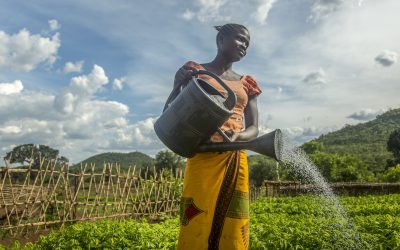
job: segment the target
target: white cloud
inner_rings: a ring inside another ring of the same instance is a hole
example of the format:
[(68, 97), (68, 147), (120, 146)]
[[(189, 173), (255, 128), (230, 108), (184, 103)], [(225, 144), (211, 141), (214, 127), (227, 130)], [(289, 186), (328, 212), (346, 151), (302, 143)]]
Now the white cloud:
[(250, 17), (255, 23), (260, 24), (265, 24), (268, 17), (269, 12), (277, 0), (251, 0), (247, 1), (233, 0), (230, 1), (226, 0), (196, 0), (194, 4), (198, 7), (195, 11), (187, 9), (182, 15), (183, 19), (190, 20), (195, 17), (202, 22), (227, 22), (235, 19), (235, 22), (248, 23)]
[(60, 29), (61, 25), (59, 24), (57, 20), (53, 19), (51, 20), (49, 20), (48, 23), (51, 30), (52, 31), (54, 31)]
[[(104, 137), (108, 139), (107, 134), (112, 134), (114, 130), (127, 124), (119, 122), (122, 119), (129, 113), (129, 108), (125, 105), (121, 103), (112, 101), (87, 100), (77, 105), (73, 113), (68, 116), (69, 122), (64, 124), (63, 128), (67, 139), (83, 139), (100, 140), (95, 136), (101, 136), (101, 133), (104, 133)], [(107, 128), (110, 132), (104, 132)]]
[(0, 83), (0, 95), (5, 95), (16, 94), (20, 93), (23, 89), (23, 85), (21, 81), (20, 80), (16, 80), (12, 83)]
[(83, 60), (79, 61), (78, 61), (74, 63), (72, 62), (67, 62), (64, 67), (63, 72), (66, 73), (77, 72), (81, 72), (82, 70), (82, 69), (84, 62)]
[(271, 131), (275, 130), (262, 125), (259, 125), (259, 135), (257, 136), (261, 136), (268, 133), (273, 132)]
[(64, 114), (70, 114), (74, 111), (75, 103), (75, 102), (77, 98), (70, 92), (65, 91), (59, 95), (54, 99), (54, 104), (53, 104), (56, 110)]
[(25, 90), (25, 91), (12, 95), (7, 95), (1, 96), (0, 101), (0, 126), (8, 121), (15, 120), (19, 120), (23, 118), (30, 117), (34, 118), (38, 120), (54, 120), (59, 119), (60, 115), (54, 110), (52, 108), (54, 100), (54, 96), (45, 93), (35, 92)]
[[(321, 127), (321, 128), (314, 126), (304, 126), (306, 127), (298, 126), (292, 126), (294, 127), (290, 127), (280, 128), (285, 137), (289, 139), (291, 143), (293, 143), (297, 145), (300, 145), (307, 141), (314, 139), (318, 137), (322, 134), (325, 134), (331, 132), (335, 130), (335, 128), (331, 127)], [(277, 128), (272, 128), (261, 125), (259, 125), (259, 136), (269, 133), (275, 130)]]
[(321, 67), (318, 71), (309, 73), (303, 80), (304, 83), (311, 85), (317, 86), (326, 84), (326, 75), (323, 69)]
[(103, 86), (108, 83), (108, 78), (102, 67), (95, 65), (89, 74), (72, 78), (69, 85), (59, 94), (55, 96), (50, 94), (27, 90), (10, 95), (5, 95), (0, 98), (0, 129), (1, 153), (5, 154), (10, 145), (18, 145), (26, 143), (44, 144), (60, 150), (61, 155), (67, 156), (72, 162), (76, 162), (96, 153), (107, 151), (128, 151), (139, 150), (155, 154), (164, 147), (158, 139), (153, 130), (154, 118), (148, 118), (134, 122), (129, 121), (130, 110), (128, 106), (120, 102), (108, 100), (101, 100), (97, 95)]
[(83, 97), (84, 96), (89, 96), (99, 91), (102, 87), (104, 85), (108, 83), (108, 77), (107, 77), (103, 68), (95, 64), (92, 70), (92, 71), (89, 75), (85, 75), (74, 77), (72, 78), (69, 86), (68, 89), (75, 95)]
[(293, 141), (294, 144), (300, 145), (307, 141), (314, 139), (318, 137), (322, 134), (326, 134), (335, 130), (332, 128), (327, 127), (323, 128), (313, 127), (302, 127), (296, 126), (294, 127), (290, 127), (282, 129), (284, 134)]
[(387, 50), (385, 50), (380, 53), (380, 54), (375, 57), (375, 61), (376, 61), (382, 65), (383, 66), (388, 67), (397, 62), (398, 58), (398, 54), (395, 52)]
[(195, 12), (198, 19), (199, 20), (205, 22), (213, 20), (218, 21), (219, 21), (224, 18), (220, 15), (220, 8), (228, 2), (227, 0), (196, 0), (195, 2), (199, 8), (197, 12)]
[(191, 11), (188, 9), (187, 8), (183, 14), (182, 13), (182, 18), (186, 20), (191, 20), (195, 17), (195, 13)]
[(339, 10), (345, 2), (345, 0), (315, 0), (311, 8), (311, 12), (312, 14), (308, 18), (314, 21), (317, 21), (323, 18), (328, 16), (332, 13)]
[(83, 75), (72, 78), (68, 87), (65, 88), (62, 93), (56, 96), (54, 100), (54, 104), (55, 109), (62, 113), (67, 114), (74, 112), (76, 105), (84, 100), (89, 99), (96, 93), (101, 90), (102, 87), (108, 83), (108, 79), (103, 68), (97, 65), (94, 65), (91, 73), (87, 75)]
[[(3, 149), (8, 145), (16, 145), (27, 143), (45, 144), (60, 150), (61, 154), (66, 156), (74, 162), (99, 152), (120, 150), (125, 151), (141, 150), (139, 151), (149, 150), (153, 153), (163, 148), (153, 131), (154, 118), (150, 118), (134, 123), (129, 122), (128, 118), (129, 110), (128, 106), (119, 102), (98, 100), (94, 95), (91, 99), (84, 99), (75, 106), (73, 111), (62, 115), (51, 108), (51, 101), (55, 99), (54, 96), (29, 92), (18, 94), (10, 98), (0, 100), (0, 139)], [(36, 101), (25, 101), (36, 97)], [(11, 114), (7, 118), (2, 114)], [(14, 107), (10, 110), (10, 106)]]
[(262, 1), (259, 1), (260, 4), (258, 5), (257, 10), (254, 16), (255, 20), (260, 24), (265, 24), (268, 16), (269, 11), (270, 11), (274, 4), (277, 0), (266, 0)]
[(144, 120), (138, 122), (134, 124), (130, 124), (126, 127), (122, 127), (117, 131), (117, 135), (112, 142), (113, 147), (121, 148), (121, 147), (133, 149), (137, 149), (149, 147), (157, 148), (158, 147), (159, 149), (163, 147), (156, 135), (153, 128), (154, 124), (156, 120), (155, 118), (147, 118)]
[(57, 33), (51, 37), (43, 37), (40, 35), (35, 34), (31, 35), (29, 31), (23, 28), (19, 33), (10, 35), (6, 34), (4, 31), (0, 31), (0, 68), (9, 68), (16, 71), (23, 71), (28, 72), (32, 70), (40, 64), (45, 63), (51, 66), (56, 60), (58, 51), (60, 44), (59, 34)]
[(114, 90), (122, 90), (125, 82), (126, 80), (126, 78), (124, 77), (120, 78), (115, 78), (113, 81), (112, 85)]
[(379, 109), (381, 110), (368, 109), (368, 108), (357, 112), (355, 112), (348, 116), (348, 118), (351, 118), (360, 121), (368, 121), (376, 118), (376, 116), (381, 114), (388, 110), (384, 109)]
[(9, 134), (17, 134), (21, 132), (21, 128), (17, 126), (8, 126), (4, 127), (0, 127), (0, 133)]
[(316, 22), (328, 17), (332, 14), (348, 7), (361, 7), (363, 4), (364, 0), (312, 0), (314, 1), (311, 7), (311, 13), (308, 18), (308, 19), (313, 21)]

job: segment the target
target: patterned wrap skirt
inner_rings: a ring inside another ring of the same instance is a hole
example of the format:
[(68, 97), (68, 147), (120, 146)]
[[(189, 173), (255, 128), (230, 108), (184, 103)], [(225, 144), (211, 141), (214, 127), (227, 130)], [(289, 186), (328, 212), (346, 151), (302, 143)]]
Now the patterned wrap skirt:
[(242, 249), (248, 249), (249, 241), (249, 203), (248, 170), (247, 156), (245, 151), (231, 151), (229, 152), (218, 153), (210, 152), (197, 154), (192, 158), (188, 159), (185, 172), (183, 191), (181, 200), (180, 217), (180, 231), (178, 243), (178, 249), (187, 249), (191, 250), (204, 249), (219, 249), (223, 250)]

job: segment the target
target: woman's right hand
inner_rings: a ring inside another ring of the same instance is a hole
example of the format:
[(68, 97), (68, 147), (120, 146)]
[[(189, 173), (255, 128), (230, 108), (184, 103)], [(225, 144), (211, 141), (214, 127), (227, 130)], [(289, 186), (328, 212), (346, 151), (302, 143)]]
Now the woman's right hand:
[(194, 68), (189, 66), (182, 66), (176, 73), (174, 83), (174, 87), (176, 87), (178, 85), (187, 85), (187, 84), (192, 77), (194, 72), (198, 71)]

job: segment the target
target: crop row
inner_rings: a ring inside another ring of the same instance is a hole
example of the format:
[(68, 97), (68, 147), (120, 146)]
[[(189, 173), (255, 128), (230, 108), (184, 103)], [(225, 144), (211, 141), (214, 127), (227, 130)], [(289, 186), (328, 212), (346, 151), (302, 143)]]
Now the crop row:
[[(251, 249), (390, 249), (400, 249), (400, 195), (387, 195), (383, 196), (348, 197), (340, 198), (340, 206), (336, 201), (314, 196), (305, 196), (278, 198), (263, 198), (251, 204)], [(75, 224), (40, 238), (36, 244), (29, 243), (22, 248), (27, 249), (175, 249), (179, 230), (179, 218), (173, 218), (157, 224), (127, 220), (121, 222), (115, 221), (101, 221)], [(12, 248), (18, 249), (22, 247), (16, 242)]]

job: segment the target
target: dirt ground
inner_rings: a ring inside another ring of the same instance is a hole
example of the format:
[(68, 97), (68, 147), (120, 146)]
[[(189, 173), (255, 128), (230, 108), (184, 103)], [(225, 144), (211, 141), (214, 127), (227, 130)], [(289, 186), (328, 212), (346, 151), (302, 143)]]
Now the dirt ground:
[(0, 238), (0, 244), (6, 247), (8, 247), (12, 245), (17, 239), (22, 247), (25, 244), (30, 242), (35, 243), (39, 238), (42, 234), (44, 236), (49, 234), (51, 230), (47, 229), (44, 229), (37, 232), (28, 233), (24, 235), (21, 235), (16, 237), (10, 236), (6, 236), (2, 238)]

